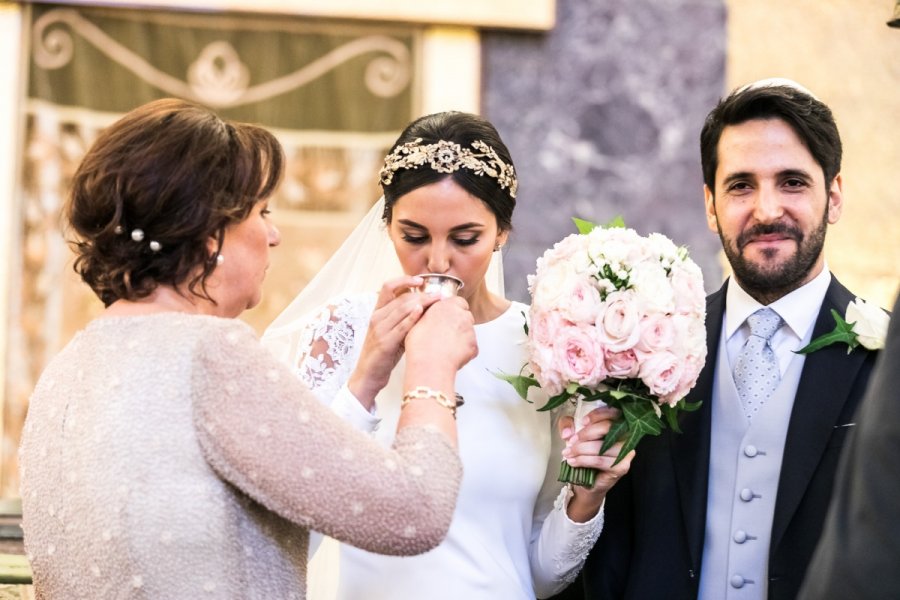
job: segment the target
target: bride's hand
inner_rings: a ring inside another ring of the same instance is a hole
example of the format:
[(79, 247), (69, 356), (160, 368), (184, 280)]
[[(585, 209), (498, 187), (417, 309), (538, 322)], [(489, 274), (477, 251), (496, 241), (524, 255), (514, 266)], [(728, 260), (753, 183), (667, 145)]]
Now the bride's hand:
[(594, 485), (590, 488), (574, 486), (574, 496), (567, 509), (570, 519), (577, 522), (587, 521), (598, 512), (608, 492), (629, 470), (636, 451), (631, 451), (624, 459), (614, 466), (612, 465), (624, 444), (620, 441), (609, 448), (604, 454), (600, 455), (600, 449), (612, 423), (621, 414), (616, 408), (602, 407), (589, 412), (584, 418), (586, 422), (576, 434), (572, 417), (568, 416), (561, 417), (559, 423), (560, 434), (567, 445), (563, 452), (563, 457), (572, 467), (590, 467), (598, 470)]
[(392, 372), (403, 353), (403, 343), (406, 335), (423, 314), (425, 309), (440, 298), (436, 295), (405, 293), (410, 287), (417, 287), (422, 284), (422, 278), (415, 276), (404, 276), (386, 282), (381, 288), (356, 367), (348, 380), (348, 387), (353, 394), (367, 409), (371, 409), (378, 392), (386, 386)]

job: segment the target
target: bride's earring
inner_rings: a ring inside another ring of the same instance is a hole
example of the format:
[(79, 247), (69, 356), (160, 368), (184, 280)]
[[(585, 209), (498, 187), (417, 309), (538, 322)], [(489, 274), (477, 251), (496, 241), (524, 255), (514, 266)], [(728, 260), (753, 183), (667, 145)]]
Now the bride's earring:
[(220, 254), (219, 253), (216, 257), (216, 262), (217, 266), (221, 266), (225, 261), (225, 259), (224, 255)]

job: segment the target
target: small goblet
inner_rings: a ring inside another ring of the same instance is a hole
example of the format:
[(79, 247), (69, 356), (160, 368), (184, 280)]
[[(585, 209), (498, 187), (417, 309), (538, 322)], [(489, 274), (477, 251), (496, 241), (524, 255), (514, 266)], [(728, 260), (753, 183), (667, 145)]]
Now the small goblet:
[(450, 275), (430, 273), (416, 275), (424, 280), (423, 284), (417, 288), (411, 288), (411, 291), (419, 291), (423, 293), (430, 294), (438, 293), (442, 298), (449, 298), (457, 295), (459, 290), (463, 287), (463, 282), (458, 278)]

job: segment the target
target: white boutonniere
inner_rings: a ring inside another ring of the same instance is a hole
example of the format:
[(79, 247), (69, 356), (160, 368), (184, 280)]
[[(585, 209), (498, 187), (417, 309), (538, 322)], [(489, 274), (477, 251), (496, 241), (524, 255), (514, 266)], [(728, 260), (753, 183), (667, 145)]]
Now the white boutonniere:
[(836, 325), (834, 330), (813, 340), (805, 347), (796, 352), (805, 355), (835, 343), (845, 343), (848, 347), (848, 353), (860, 345), (869, 350), (878, 350), (884, 348), (890, 317), (884, 310), (859, 298), (849, 303), (843, 319), (838, 312), (832, 309), (831, 312), (835, 320)]

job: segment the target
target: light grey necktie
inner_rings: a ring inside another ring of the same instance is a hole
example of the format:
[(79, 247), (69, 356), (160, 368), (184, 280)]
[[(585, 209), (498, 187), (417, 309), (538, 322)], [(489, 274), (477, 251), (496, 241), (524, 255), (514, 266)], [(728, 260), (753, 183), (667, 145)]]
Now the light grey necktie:
[(770, 343), (770, 339), (783, 323), (781, 317), (770, 308), (761, 308), (747, 318), (747, 322), (750, 328), (750, 336), (738, 354), (733, 371), (734, 381), (748, 421), (757, 413), (763, 404), (772, 394), (779, 384), (781, 377), (777, 359)]

